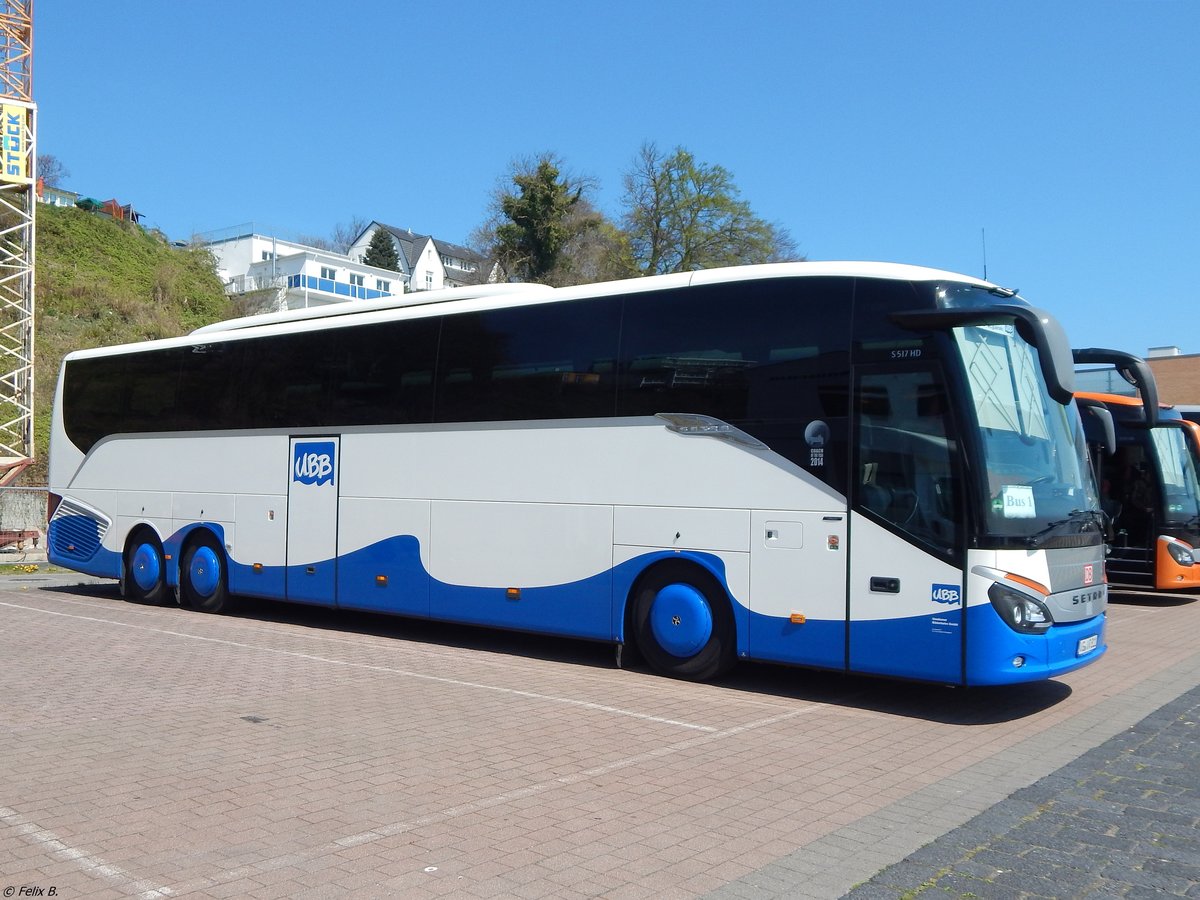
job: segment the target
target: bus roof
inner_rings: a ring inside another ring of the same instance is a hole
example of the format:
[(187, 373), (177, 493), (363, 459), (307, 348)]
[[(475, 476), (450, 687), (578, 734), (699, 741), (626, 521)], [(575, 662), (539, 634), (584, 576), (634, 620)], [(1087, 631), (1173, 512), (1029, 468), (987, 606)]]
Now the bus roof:
[(73, 351), (66, 359), (126, 353), (150, 345), (163, 348), (195, 345), (198, 339), (234, 340), (254, 334), (279, 334), (330, 326), (361, 324), (401, 318), (420, 318), (444, 313), (485, 311), (492, 309), (712, 284), (786, 277), (850, 277), (913, 281), (950, 281), (994, 290), (998, 286), (975, 277), (927, 267), (879, 262), (823, 261), (782, 263), (727, 267), (558, 288), (532, 283), (507, 283), (400, 295), (369, 301), (352, 301), (329, 306), (254, 315), (203, 326), (182, 337)]
[(554, 289), (544, 285), (504, 283), (401, 294), (372, 300), (341, 302), (322, 306), (252, 315), (215, 323), (195, 329), (190, 334), (206, 334), (216, 332), (237, 330), (275, 324), (324, 318), (467, 299), (548, 292)]

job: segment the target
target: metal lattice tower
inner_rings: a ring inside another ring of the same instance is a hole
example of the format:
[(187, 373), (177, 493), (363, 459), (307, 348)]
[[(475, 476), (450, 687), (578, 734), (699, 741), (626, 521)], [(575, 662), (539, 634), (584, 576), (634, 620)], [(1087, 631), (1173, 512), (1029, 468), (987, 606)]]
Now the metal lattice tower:
[(10, 483), (33, 459), (34, 347), (34, 286), (36, 179), (36, 106), (32, 97), (33, 0), (0, 0), (0, 223), (0, 484)]

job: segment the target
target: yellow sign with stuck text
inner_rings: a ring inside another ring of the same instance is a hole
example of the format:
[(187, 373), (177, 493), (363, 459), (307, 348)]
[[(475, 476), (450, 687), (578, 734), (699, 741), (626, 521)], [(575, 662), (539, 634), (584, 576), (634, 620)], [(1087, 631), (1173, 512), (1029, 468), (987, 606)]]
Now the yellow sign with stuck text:
[(0, 107), (0, 114), (3, 120), (3, 167), (0, 173), (0, 180), (9, 182), (26, 183), (30, 181), (29, 148), (30, 143), (27, 125), (28, 111), (23, 107), (3, 103)]

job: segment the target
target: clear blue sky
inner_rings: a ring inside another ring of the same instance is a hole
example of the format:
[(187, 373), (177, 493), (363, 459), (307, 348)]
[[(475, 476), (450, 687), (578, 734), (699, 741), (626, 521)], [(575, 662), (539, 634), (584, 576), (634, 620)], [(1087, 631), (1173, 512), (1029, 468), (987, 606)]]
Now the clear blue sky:
[(484, 218), (489, 195), (513, 159), (552, 150), (572, 172), (599, 180), (598, 206), (611, 215), (619, 213), (622, 174), (644, 141), (691, 150), (703, 162), (725, 166), (757, 214), (788, 229), (808, 258), (907, 261), (981, 276), (986, 232), (987, 275), (1059, 315), (1076, 346), (1109, 346), (1137, 353), (1165, 343), (1200, 353), (1200, 294), (1194, 274), (1200, 253), (1200, 0), (844, 0), (707, 4), (676, 0), (435, 4), (380, 0), (337, 4), (322, 0), (38, 0), (35, 12), (34, 93), (39, 105), (39, 152), (56, 155), (71, 173), (63, 186), (87, 195), (131, 202), (172, 239), (248, 222), (291, 233), (326, 234), (358, 215), (461, 243)]

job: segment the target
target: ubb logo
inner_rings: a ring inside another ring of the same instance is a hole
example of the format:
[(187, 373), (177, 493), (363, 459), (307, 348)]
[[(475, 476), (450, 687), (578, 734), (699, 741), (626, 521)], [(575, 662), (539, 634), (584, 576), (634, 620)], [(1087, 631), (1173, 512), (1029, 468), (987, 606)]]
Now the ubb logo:
[(961, 591), (960, 587), (956, 585), (940, 584), (933, 584), (931, 598), (933, 602), (950, 605), (955, 605), (961, 603)]
[(293, 481), (314, 485), (334, 482), (334, 467), (335, 445), (331, 442), (319, 442), (297, 443), (294, 448), (293, 471)]

